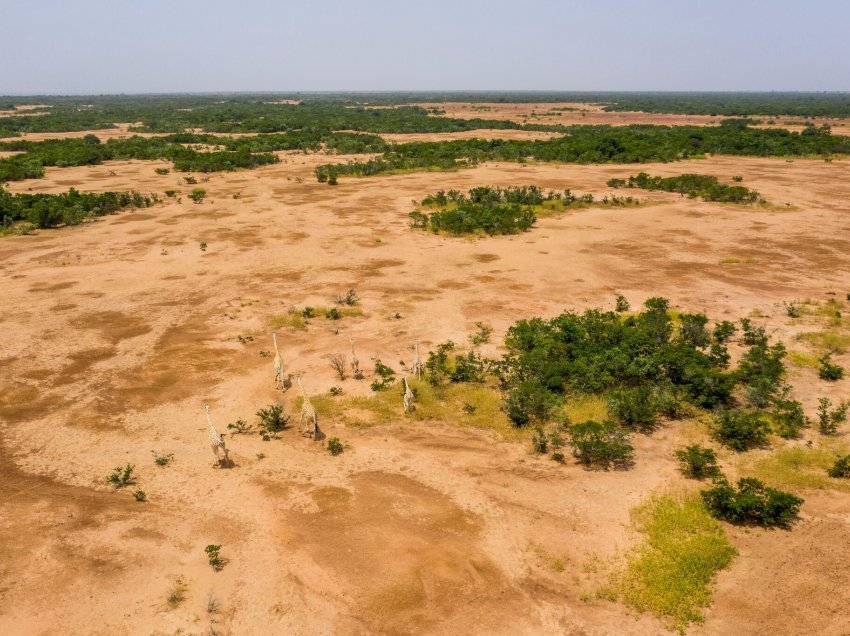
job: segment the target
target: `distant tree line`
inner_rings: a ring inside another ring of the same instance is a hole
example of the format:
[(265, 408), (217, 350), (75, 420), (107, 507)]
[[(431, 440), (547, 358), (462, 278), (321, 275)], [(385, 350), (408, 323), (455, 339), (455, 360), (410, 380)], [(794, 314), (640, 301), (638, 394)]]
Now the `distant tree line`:
[(688, 126), (658, 126), (639, 125), (618, 127), (604, 126), (571, 126), (566, 136), (545, 140), (470, 139), (435, 142), (415, 142), (390, 146), (381, 156), (366, 161), (321, 165), (314, 170), (319, 181), (335, 180), (340, 175), (366, 176), (382, 173), (415, 170), (450, 170), (471, 166), (483, 161), (556, 161), (574, 163), (629, 163), (668, 162), (711, 154), (743, 156), (826, 156), (834, 154), (850, 154), (850, 138), (825, 134), (801, 134), (782, 129), (760, 129), (742, 125), (728, 125), (712, 127)]

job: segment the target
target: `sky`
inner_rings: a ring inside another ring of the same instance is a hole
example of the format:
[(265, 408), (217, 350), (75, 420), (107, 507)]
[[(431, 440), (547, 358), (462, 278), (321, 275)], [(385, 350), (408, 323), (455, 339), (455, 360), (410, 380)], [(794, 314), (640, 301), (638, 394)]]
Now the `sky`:
[(503, 90), (850, 91), (850, 0), (277, 0), (0, 0), (0, 95), (253, 91)]

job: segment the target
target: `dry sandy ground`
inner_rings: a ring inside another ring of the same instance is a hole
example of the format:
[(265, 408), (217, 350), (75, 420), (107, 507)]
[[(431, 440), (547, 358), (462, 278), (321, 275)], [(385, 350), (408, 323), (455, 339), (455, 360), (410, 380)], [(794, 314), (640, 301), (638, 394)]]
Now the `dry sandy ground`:
[[(519, 318), (611, 304), (616, 290), (636, 304), (662, 294), (677, 307), (731, 320), (760, 310), (773, 334), (786, 338), (793, 334), (780, 302), (800, 298), (823, 300), (850, 291), (850, 163), (718, 158), (689, 163), (640, 166), (654, 175), (698, 171), (727, 179), (736, 174), (775, 204), (793, 203), (792, 210), (742, 208), (639, 192), (658, 204), (634, 209), (585, 209), (542, 221), (527, 235), (479, 240), (450, 239), (410, 230), (406, 221), (411, 201), (439, 189), (530, 184), (602, 195), (608, 178), (633, 174), (639, 167), (488, 164), (470, 170), (342, 180), (336, 188), (314, 182), (310, 170), (326, 156), (288, 155), (284, 163), (248, 172), (210, 175), (205, 203), (173, 202), (76, 227), (0, 239), (3, 305), (0, 317), (0, 448), (5, 454), (0, 480), (0, 634), (224, 634), (665, 634), (663, 623), (609, 601), (582, 601), (638, 538), (630, 528), (629, 510), (652, 493), (695, 487), (678, 474), (671, 452), (685, 442), (707, 439), (704, 427), (681, 421), (636, 439), (636, 467), (628, 472), (594, 472), (532, 456), (526, 443), (503, 441), (492, 432), (404, 419), (383, 427), (349, 428), (318, 413), (323, 432), (350, 445), (338, 458), (291, 430), (269, 443), (252, 434), (229, 438), (234, 468), (213, 468), (202, 405), (209, 404), (219, 428), (276, 400), (293, 410), (294, 389), (281, 396), (272, 383), (268, 318), (291, 306), (328, 305), (335, 294), (354, 287), (361, 295), (364, 316), (278, 333), (285, 364), (316, 395), (339, 383), (347, 394), (368, 394), (368, 380), (336, 382), (325, 358), (356, 340), (361, 366), (371, 371), (370, 357), (410, 360), (410, 344), (420, 338), (425, 349), (448, 339), (463, 342), (477, 320), (495, 326), (494, 343)], [(741, 555), (719, 578), (714, 603), (694, 634), (850, 634), (850, 518), (846, 493), (807, 493), (800, 523), (792, 531), (728, 530)], [(116, 162), (101, 166), (48, 170), (45, 179), (12, 184), (19, 191), (183, 189), (176, 174), (155, 175), (158, 162)], [(811, 368), (794, 371), (799, 396), (812, 415), (818, 395), (847, 396), (850, 379), (824, 388)], [(104, 480), (115, 466), (133, 463), (150, 502), (135, 503), (128, 489), (113, 491)], [(217, 574), (207, 564), (203, 546), (220, 543), (227, 565)], [(179, 576), (188, 588), (178, 608), (165, 603)], [(171, 466), (154, 466), (152, 451), (174, 454)], [(236, 337), (249, 332), (258, 339), (242, 345)]]

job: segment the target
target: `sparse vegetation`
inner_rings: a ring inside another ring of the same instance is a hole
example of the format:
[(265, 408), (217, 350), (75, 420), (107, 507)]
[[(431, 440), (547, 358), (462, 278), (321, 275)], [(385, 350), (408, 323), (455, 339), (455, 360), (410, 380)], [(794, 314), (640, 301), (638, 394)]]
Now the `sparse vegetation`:
[(374, 371), (378, 379), (375, 379), (371, 384), (372, 391), (381, 391), (392, 385), (395, 381), (395, 371), (390, 367), (382, 363), (379, 358), (375, 358), (375, 364)]
[(223, 558), (220, 556), (221, 545), (214, 544), (210, 544), (205, 547), (205, 552), (208, 558), (208, 561), (213, 570), (219, 571), (223, 568), (225, 563)]
[(340, 381), (344, 381), (347, 377), (348, 363), (346, 355), (342, 354), (334, 354), (329, 357), (329, 363)]
[(173, 453), (162, 454), (152, 450), (151, 453), (153, 453), (154, 461), (157, 466), (164, 467), (168, 465), (173, 461), (174, 457)]
[(476, 332), (470, 335), (470, 343), (474, 346), (479, 346), (488, 343), (493, 331), (493, 327), (480, 321), (475, 322)]
[(133, 475), (135, 469), (133, 465), (128, 464), (123, 467), (116, 467), (112, 473), (107, 477), (106, 481), (117, 489), (122, 488), (135, 482), (135, 478)]
[(181, 605), (185, 600), (188, 587), (183, 577), (178, 577), (175, 583), (169, 591), (166, 600), (167, 604), (170, 609), (175, 609)]
[(205, 198), (207, 194), (206, 189), (198, 187), (200, 188), (193, 188), (189, 194), (187, 195), (194, 203), (198, 204), (202, 202)]
[(846, 455), (837, 459), (832, 467), (829, 468), (827, 472), (829, 477), (833, 478), (850, 479), (850, 455)]
[(137, 502), (143, 502), (147, 501), (147, 497), (145, 492), (141, 490), (136, 490), (133, 494), (134, 497)]
[(332, 456), (336, 456), (340, 454), (344, 451), (344, 446), (336, 437), (328, 439), (327, 448), (328, 451)]
[(684, 631), (688, 623), (703, 621), (702, 609), (710, 603), (713, 582), (718, 572), (731, 564), (736, 552), (719, 523), (713, 519), (698, 496), (681, 497), (666, 495), (653, 497), (633, 510), (632, 517), (635, 528), (645, 536), (644, 541), (627, 557), (627, 567), (621, 586), (624, 601), (639, 611), (648, 611), (668, 622), (669, 626)]
[(227, 429), (233, 431), (233, 434), (244, 434), (248, 433), (252, 430), (253, 426), (244, 421), (244, 420), (240, 418), (233, 422), (227, 424)]

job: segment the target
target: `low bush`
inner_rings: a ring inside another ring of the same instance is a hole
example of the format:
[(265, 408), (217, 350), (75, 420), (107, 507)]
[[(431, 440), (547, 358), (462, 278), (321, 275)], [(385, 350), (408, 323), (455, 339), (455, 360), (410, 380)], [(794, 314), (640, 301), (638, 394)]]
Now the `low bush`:
[(383, 364), (379, 358), (375, 358), (375, 362), (374, 371), (378, 378), (372, 382), (370, 387), (372, 391), (381, 391), (392, 385), (395, 381), (395, 371), (387, 365)]
[(656, 425), (656, 408), (655, 395), (653, 389), (650, 385), (644, 385), (634, 388), (624, 388), (613, 391), (608, 399), (608, 409), (610, 414), (626, 426), (645, 431), (650, 430)]
[(608, 187), (616, 187), (639, 188), (649, 190), (660, 190), (668, 192), (674, 192), (694, 198), (699, 197), (706, 201), (725, 202), (743, 204), (754, 203), (761, 200), (759, 193), (742, 186), (731, 186), (720, 183), (716, 177), (708, 175), (690, 174), (684, 174), (672, 177), (652, 177), (644, 171), (637, 175), (629, 177), (628, 180), (620, 179), (612, 179), (608, 181)]
[(801, 431), (810, 425), (808, 418), (805, 415), (802, 405), (799, 401), (782, 398), (774, 401), (772, 413), (773, 425), (773, 429), (776, 434), (786, 439), (792, 439), (800, 437)]
[(592, 420), (569, 427), (569, 442), (573, 449), (574, 456), (582, 463), (589, 466), (599, 466), (607, 469), (612, 466), (622, 468), (630, 465), (633, 455), (633, 448), (630, 442), (628, 432), (614, 422), (608, 421), (601, 423)]
[(256, 414), (259, 419), (258, 433), (265, 442), (274, 437), (288, 425), (290, 417), (283, 414), (283, 406), (273, 404), (266, 408), (259, 410)]
[(819, 378), (829, 381), (836, 381), (842, 378), (844, 374), (844, 369), (839, 365), (832, 362), (830, 352), (818, 359), (819, 366), (818, 371)]
[(165, 467), (173, 461), (173, 453), (163, 454), (158, 453), (155, 451), (151, 451), (154, 457), (154, 461), (157, 466)]
[(220, 554), (221, 545), (214, 544), (210, 544), (205, 547), (205, 552), (208, 558), (208, 561), (211, 567), (216, 571), (220, 571), (224, 566), (224, 561)]
[(681, 464), (683, 472), (690, 477), (697, 479), (703, 479), (718, 476), (720, 472), (715, 451), (711, 448), (703, 447), (698, 444), (694, 444), (676, 451), (675, 455)]
[(329, 438), (327, 445), (327, 450), (332, 456), (336, 456), (340, 454), (344, 451), (344, 447), (338, 438)]
[(787, 527), (796, 517), (804, 500), (795, 495), (765, 486), (761, 481), (753, 478), (743, 478), (738, 481), (737, 490), (724, 479), (717, 482), (715, 486), (702, 492), (701, 495), (711, 514), (717, 518), (736, 524), (750, 524), (766, 526)]
[(827, 473), (829, 477), (836, 478), (850, 479), (850, 455), (846, 455), (838, 458), (832, 467), (828, 469)]
[(203, 188), (195, 188), (189, 193), (188, 197), (195, 203), (198, 204), (202, 202), (205, 198), (207, 194), (206, 190)]
[(840, 426), (845, 422), (850, 402), (845, 402), (839, 403), (833, 410), (832, 401), (828, 398), (819, 398), (818, 412), (819, 428), (821, 434), (828, 435), (832, 435), (836, 434)]
[(716, 418), (714, 430), (715, 437), (726, 446), (738, 452), (742, 452), (758, 446), (766, 445), (770, 426), (761, 413), (739, 410), (725, 410)]
[(227, 429), (232, 430), (236, 434), (245, 434), (251, 431), (253, 427), (249, 424), (240, 418), (234, 422), (227, 425)]

